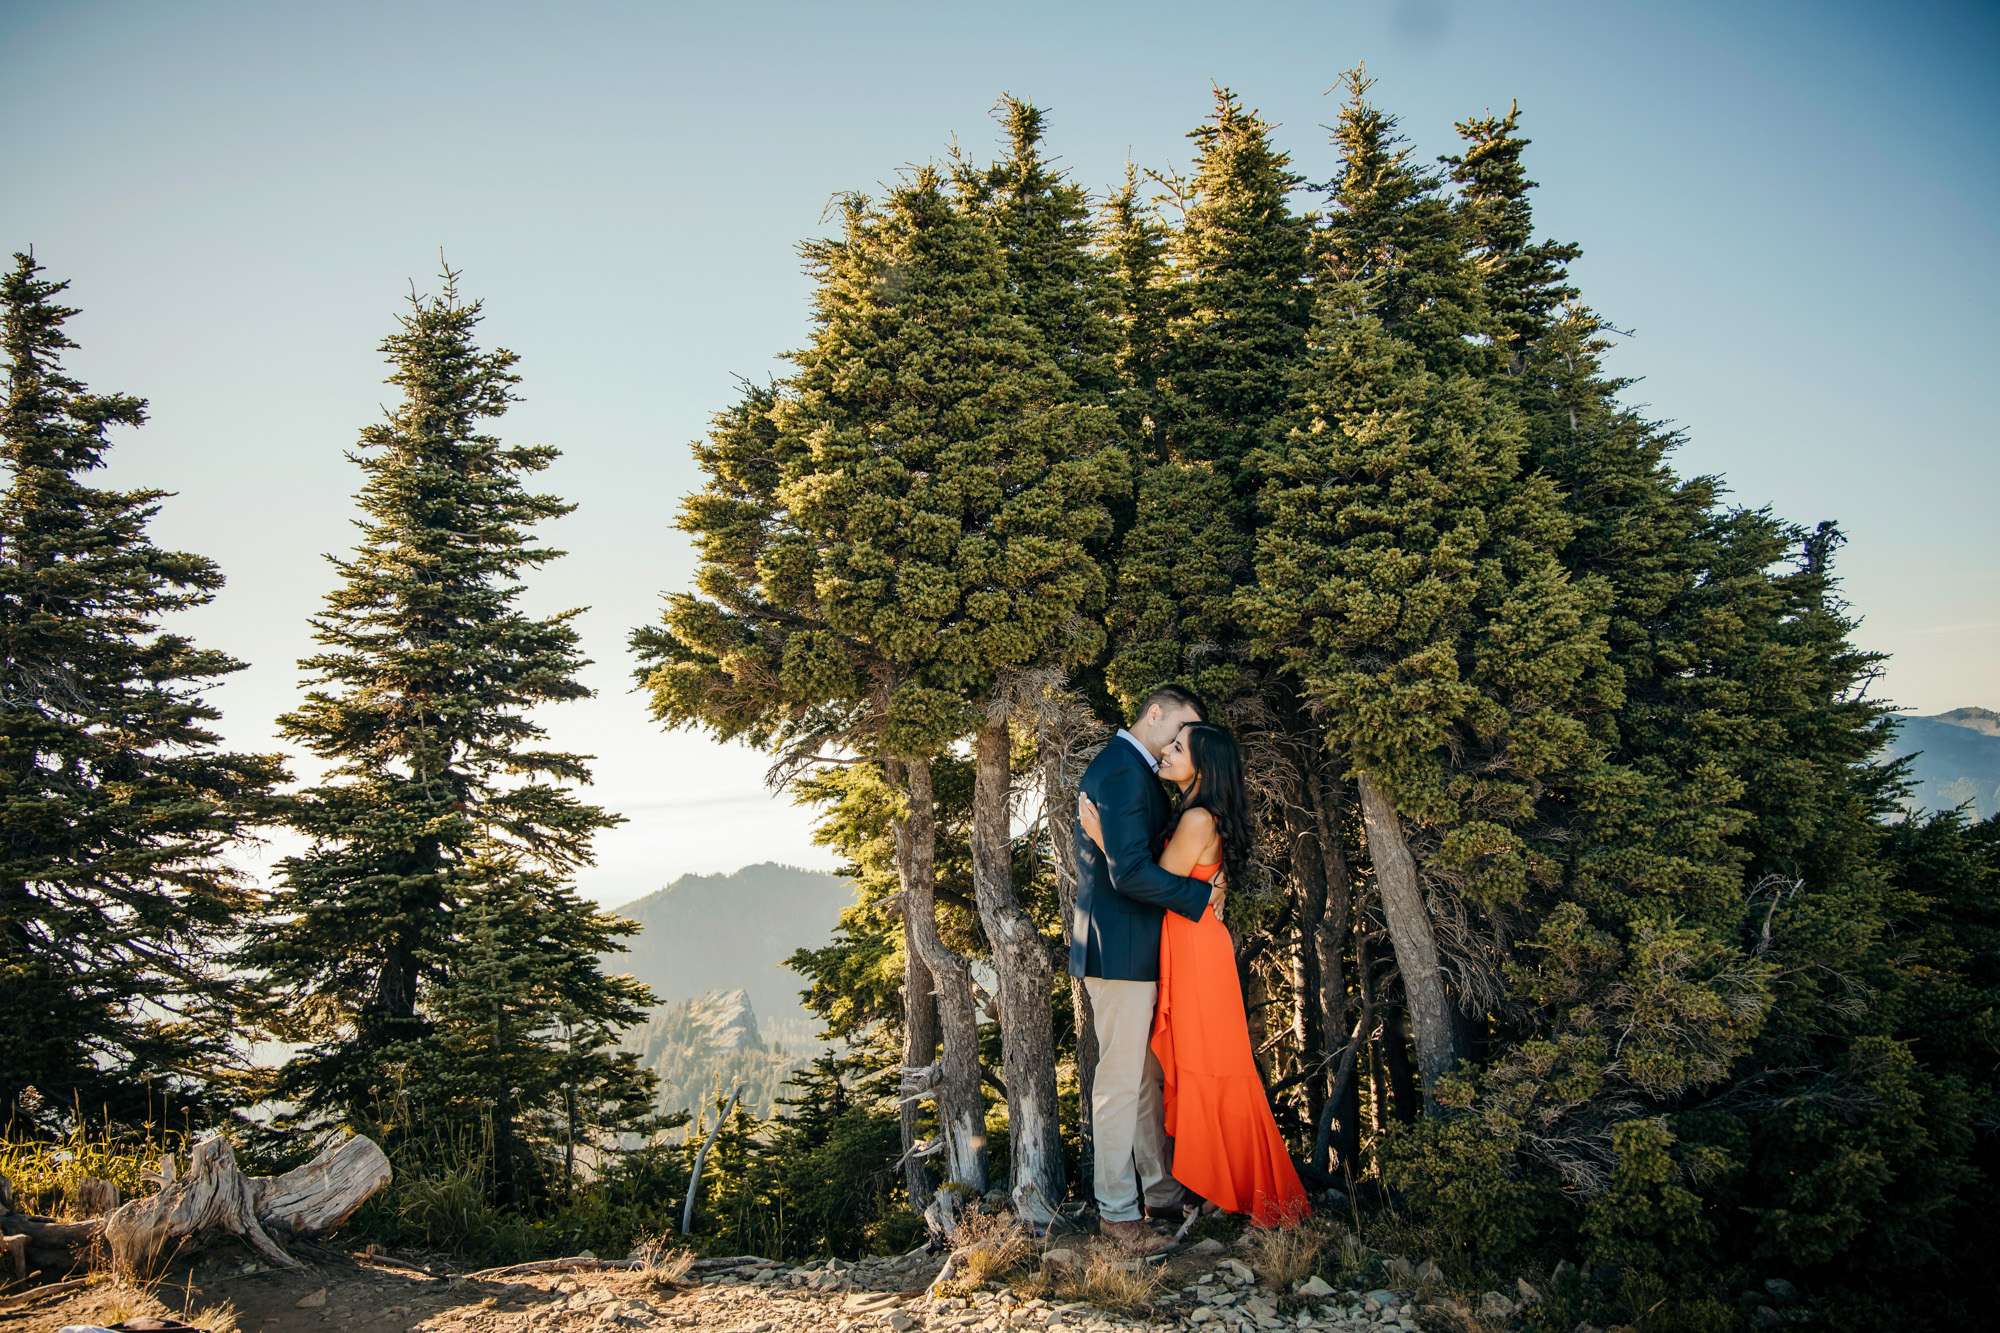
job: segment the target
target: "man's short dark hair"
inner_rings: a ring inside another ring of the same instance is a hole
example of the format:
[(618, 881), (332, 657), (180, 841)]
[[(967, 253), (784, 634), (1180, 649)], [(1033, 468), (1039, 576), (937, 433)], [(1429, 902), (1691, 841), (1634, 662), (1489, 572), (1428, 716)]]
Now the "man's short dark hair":
[(1193, 709), (1198, 720), (1207, 721), (1207, 705), (1196, 692), (1189, 688), (1177, 684), (1167, 683), (1158, 686), (1149, 693), (1138, 708), (1134, 720), (1142, 719), (1155, 704), (1161, 705), (1163, 709), (1170, 707), (1185, 707)]

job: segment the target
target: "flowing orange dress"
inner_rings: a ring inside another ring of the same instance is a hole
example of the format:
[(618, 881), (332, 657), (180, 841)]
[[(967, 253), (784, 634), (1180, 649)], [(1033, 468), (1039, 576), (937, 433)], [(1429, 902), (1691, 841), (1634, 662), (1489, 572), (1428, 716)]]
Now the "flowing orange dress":
[[(1159, 990), (1151, 1046), (1164, 1071), (1165, 1131), (1173, 1140), (1173, 1175), (1182, 1185), (1226, 1211), (1249, 1215), (1257, 1227), (1291, 1227), (1311, 1212), (1307, 1197), (1277, 1127), (1255, 1065), (1230, 935), (1210, 906), (1196, 923), (1168, 911), (1162, 929)], [(1221, 865), (1194, 866), (1191, 876), (1210, 881)]]

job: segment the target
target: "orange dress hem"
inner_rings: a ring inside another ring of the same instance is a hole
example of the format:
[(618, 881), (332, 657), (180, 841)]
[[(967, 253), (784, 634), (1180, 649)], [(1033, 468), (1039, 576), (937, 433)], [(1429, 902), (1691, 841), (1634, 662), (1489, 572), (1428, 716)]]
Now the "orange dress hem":
[[(1251, 1050), (1246, 1012), (1230, 937), (1211, 906), (1196, 923), (1169, 911), (1162, 924), (1160, 982), (1151, 1045), (1164, 1073), (1165, 1131), (1173, 1140), (1173, 1175), (1183, 1186), (1226, 1211), (1249, 1215), (1254, 1225), (1270, 1228), (1294, 1226), (1312, 1211), (1275, 1121)], [(1221, 867), (1217, 864), (1194, 867), (1192, 875), (1207, 882)]]

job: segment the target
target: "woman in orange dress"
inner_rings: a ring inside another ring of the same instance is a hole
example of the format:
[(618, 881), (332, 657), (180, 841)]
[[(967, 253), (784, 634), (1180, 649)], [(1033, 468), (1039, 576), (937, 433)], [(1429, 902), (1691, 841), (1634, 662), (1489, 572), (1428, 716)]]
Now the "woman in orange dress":
[[(1151, 1046), (1164, 1072), (1165, 1129), (1173, 1140), (1172, 1169), (1176, 1181), (1223, 1211), (1246, 1214), (1260, 1227), (1290, 1227), (1310, 1213), (1308, 1200), (1276, 1125), (1253, 1056), (1231, 938), (1213, 903), (1196, 923), (1166, 912), (1162, 930), (1159, 990)], [(1158, 864), (1170, 873), (1241, 883), (1247, 871), (1250, 825), (1239, 751), (1230, 731), (1214, 724), (1194, 723), (1160, 755), (1159, 773), (1182, 788), (1180, 810)], [(1080, 817), (1086, 833), (1102, 847), (1100, 823), (1088, 798), (1080, 798)]]

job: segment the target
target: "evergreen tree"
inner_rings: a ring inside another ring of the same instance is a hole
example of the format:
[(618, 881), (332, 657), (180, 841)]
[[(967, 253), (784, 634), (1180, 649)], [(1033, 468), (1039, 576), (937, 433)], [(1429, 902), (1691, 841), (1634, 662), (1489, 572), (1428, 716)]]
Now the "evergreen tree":
[(1037, 1224), (1049, 1222), (1064, 1191), (1051, 1002), (1053, 971), (1048, 944), (1015, 893), (1010, 791), (1013, 751), (1010, 716), (1026, 724), (1019, 747), (1037, 746), (1036, 772), (1057, 789), (1043, 791), (1044, 809), (1065, 811), (1074, 803), (1054, 756), (1040, 752), (1051, 737), (1041, 718), (1073, 707), (1067, 673), (1102, 656), (1103, 633), (1078, 613), (1100, 609), (1104, 591), (1095, 556), (1112, 523), (1102, 497), (1124, 491), (1127, 457), (1112, 445), (1121, 437), (1117, 414), (1103, 402), (1115, 390), (1117, 326), (1110, 317), (1111, 285), (1104, 261), (1094, 249), (1095, 231), (1088, 196), (1049, 163), (1042, 151), (1043, 112), (1010, 96), (1002, 101), (1009, 153), (981, 176), (962, 171), (972, 211), (991, 221), (1016, 311), (1045, 360), (1029, 369), (1019, 434), (998, 449), (993, 473), (1007, 499), (993, 531), (1004, 563), (1067, 568), (1066, 584), (1046, 580), (1035, 602), (1018, 602), (1009, 627), (1018, 640), (986, 655), (992, 683), (977, 686), (984, 715), (975, 737), (974, 882), (998, 980), (1015, 1197)]
[(1013, 96), (1003, 96), (996, 110), (1006, 132), (1007, 156), (978, 172), (961, 163), (958, 175), (969, 206), (991, 223), (1019, 315), (1078, 400), (1098, 403), (1118, 389), (1119, 329), (1110, 316), (1118, 295), (1112, 274), (1097, 247), (1097, 227), (1089, 194), (1044, 154), (1046, 112)]
[(161, 618), (209, 603), (224, 580), (211, 560), (155, 547), (145, 531), (168, 491), (91, 488), (82, 475), (105, 465), (111, 427), (143, 424), (146, 403), (130, 396), (93, 394), (62, 369), (66, 321), (79, 312), (56, 301), (68, 283), (46, 281), (32, 256), (18, 254), (0, 286), (8, 388), (0, 439), (7, 477), (0, 508), (0, 800), (5, 832), (0, 875), (0, 1116), (18, 1133), (45, 1132), (77, 1105), (131, 1122), (152, 1118), (154, 1092), (183, 1107), (212, 1107), (242, 1085), (241, 1053), (232, 1046), (237, 985), (211, 960), (255, 898), (225, 859), (230, 848), (270, 807), (270, 788), (285, 776), (277, 758), (226, 753), (209, 727), (219, 716), (201, 691), (244, 664), (161, 628)]
[[(321, 684), (281, 727), (332, 766), (328, 779), (301, 794), (289, 821), (311, 846), (281, 863), (281, 887), (244, 954), (272, 985), (274, 1018), (304, 1050), (284, 1066), (279, 1092), (299, 1106), (298, 1124), (401, 1116), (428, 1123), (470, 1113), (498, 1064), (518, 1075), (521, 1101), (493, 1104), (495, 1182), (518, 1201), (530, 1119), (547, 1115), (562, 1086), (604, 1087), (612, 1126), (628, 1123), (643, 1091), (628, 1059), (604, 1049), (611, 1031), (636, 1019), (649, 996), (627, 978), (605, 977), (593, 959), (636, 928), (580, 903), (566, 885), (572, 871), (589, 863), (591, 835), (620, 821), (563, 786), (589, 780), (584, 756), (538, 749), (543, 730), (526, 715), (535, 705), (584, 697), (573, 611), (538, 619), (516, 609), (520, 574), (562, 554), (532, 541), (528, 528), (574, 507), (521, 484), (557, 456), (549, 446), (505, 446), (479, 428), (513, 401), (515, 354), (476, 346), (481, 304), (462, 301), (449, 268), (439, 297), (418, 298), (382, 346), (403, 401), (383, 422), (362, 431), (362, 541), (313, 625), (325, 651), (303, 662)], [(561, 1023), (587, 1035), (555, 1054), (549, 1031)]]
[(1371, 311), (1392, 337), (1411, 343), (1432, 373), (1483, 369), (1486, 347), (1471, 336), (1484, 331), (1480, 304), (1483, 293), (1471, 261), (1461, 212), (1443, 192), (1441, 176), (1418, 168), (1394, 117), (1367, 101), (1373, 81), (1361, 67), (1342, 75), (1349, 96), (1332, 134), (1342, 164), (1338, 176), (1326, 187), (1331, 207), (1321, 239), (1335, 276), (1368, 289)]
[(1537, 185), (1526, 176), (1521, 157), (1531, 141), (1517, 135), (1520, 113), (1517, 101), (1504, 117), (1484, 116), (1470, 119), (1455, 126), (1467, 145), (1463, 155), (1443, 158), (1452, 179), (1461, 186), (1457, 208), (1478, 286), (1477, 306), (1506, 374), (1522, 375), (1526, 356), (1547, 334), (1559, 311), (1580, 293), (1569, 282), (1566, 265), (1583, 253), (1577, 244), (1534, 239), (1532, 208), (1526, 195)]
[(1141, 376), (1127, 390), (1141, 396), (1156, 460), (1136, 477), (1136, 513), (1114, 556), (1116, 587), (1109, 616), (1114, 649), (1106, 676), (1114, 694), (1130, 704), (1163, 680), (1185, 678), (1217, 704), (1249, 688), (1250, 678), (1231, 601), (1234, 589), (1249, 581), (1252, 512), (1245, 499), (1256, 478), (1242, 475), (1249, 454), (1293, 399), (1292, 370), (1304, 353), (1311, 320), (1311, 220), (1292, 213), (1288, 197), (1302, 182), (1270, 140), (1271, 127), (1219, 88), (1213, 113), (1190, 137), (1198, 144), (1193, 175), (1176, 185), (1183, 220), (1169, 235), (1173, 266), (1164, 341), (1154, 320), (1160, 237), (1129, 186), (1115, 207), (1112, 246), (1119, 260), (1127, 373)]
[[(1433, 370), (1415, 340), (1397, 337), (1376, 311), (1405, 284), (1403, 273), (1362, 268), (1341, 262), (1322, 293), (1314, 360), (1302, 378), (1308, 416), (1257, 461), (1266, 477), (1257, 588), (1242, 599), (1263, 650), (1277, 656), (1325, 710), (1328, 737), (1353, 763), (1381, 902), (1410, 1008), (1427, 1104), (1462, 1053), (1427, 900), (1448, 884), (1485, 905), (1514, 901), (1550, 872), (1549, 861), (1524, 840), (1541, 789), (1554, 777), (1594, 767), (1602, 757), (1585, 719), (1618, 701), (1618, 675), (1606, 666), (1602, 623), (1609, 592), (1600, 582), (1570, 580), (1556, 558), (1573, 533), (1556, 489), (1522, 467), (1519, 418), (1452, 358)], [(1365, 107), (1358, 82), (1337, 134), (1350, 156), (1334, 192), (1340, 200), (1358, 200), (1386, 174), (1379, 140), (1388, 123)]]
[(597, 954), (615, 949), (628, 924), (597, 910), (552, 876), (499, 865), (457, 907), (449, 946), (439, 956), (423, 960), (438, 979), (422, 1003), (428, 1034), (387, 1052), (388, 1075), (430, 1126), (491, 1126), (493, 1186), (501, 1204), (521, 1205), (573, 1184), (581, 1145), (586, 1164), (612, 1136), (645, 1122), (652, 1108), (656, 1080), (638, 1068), (636, 1054), (616, 1050), (620, 1030), (644, 1020), (650, 995), (630, 978), (599, 976)]
[[(997, 705), (1009, 671), (1094, 649), (1077, 613), (1101, 585), (1081, 541), (1105, 523), (1095, 499), (1118, 481), (1119, 456), (1104, 450), (1102, 412), (1066, 401), (1066, 382), (1019, 314), (994, 230), (977, 212), (953, 205), (934, 170), (920, 169), (876, 206), (850, 200), (843, 238), (807, 246), (819, 279), (814, 340), (794, 357), (798, 369), (767, 412), (753, 399), (722, 419), (700, 456), (712, 479), (688, 504), (681, 524), (702, 542), (701, 594), (671, 597), (664, 629), (634, 635), (661, 719), (780, 747), (802, 765), (831, 743), (879, 761), (906, 801), (894, 831), (910, 956), (924, 961), (937, 1002), (944, 1054), (933, 1072), (948, 1179), (984, 1191), (984, 1129), (969, 962), (938, 935), (935, 902), (936, 810), (931, 764), (957, 737), (998, 726), (999, 743), (981, 738), (983, 826), (1001, 835), (974, 838), (975, 885), (994, 945), (1031, 979), (1039, 950), (1040, 979), (1009, 986), (1003, 1004), (1041, 1005), (1040, 1041), (1049, 1041), (1047, 950), (1015, 909), (1005, 850), (1005, 708)], [(1015, 1121), (1024, 1152), (1053, 1136), (1053, 1100)], [(1051, 1135), (1024, 1133), (1046, 1115)], [(1028, 1173), (1040, 1188), (1049, 1158)]]

